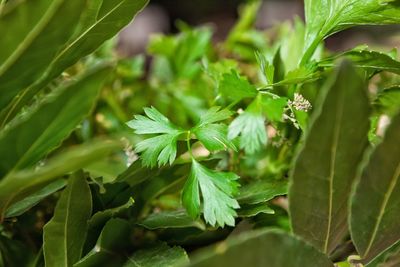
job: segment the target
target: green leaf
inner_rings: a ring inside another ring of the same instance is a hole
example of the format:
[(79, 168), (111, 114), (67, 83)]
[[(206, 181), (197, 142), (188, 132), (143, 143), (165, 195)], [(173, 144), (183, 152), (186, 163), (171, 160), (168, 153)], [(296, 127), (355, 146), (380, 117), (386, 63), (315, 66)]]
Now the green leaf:
[(286, 195), (288, 190), (288, 184), (287, 180), (258, 180), (260, 181), (255, 181), (248, 184), (242, 187), (239, 194), (237, 198), (240, 204), (254, 204), (263, 203), (269, 201), (277, 196)]
[[(38, 0), (34, 1), (21, 1), (17, 4), (4, 9), (5, 11), (0, 18), (0, 32), (5, 34), (0, 40), (0, 47), (2, 48), (0, 52), (0, 74), (0, 110), (4, 108), (16, 95), (38, 79), (46, 69), (58, 52), (71, 36), (75, 29), (78, 23), (80, 15), (86, 6), (86, 1), (78, 0)], [(65, 17), (64, 14), (70, 14)]]
[(62, 194), (56, 206), (53, 218), (44, 226), (43, 233), (44, 254), (46, 266), (71, 266), (80, 259), (86, 235), (87, 227), (87, 223), (92, 211), (92, 201), (90, 189), (85, 178), (82, 173), (75, 173), (70, 179), (68, 185)]
[(134, 129), (136, 134), (174, 134), (178, 132), (181, 132), (178, 127), (171, 123), (168, 118), (161, 114), (158, 110), (153, 107), (149, 108), (144, 108), (145, 113), (147, 116), (138, 115), (134, 116), (134, 120), (127, 122), (127, 124), (130, 128)]
[[(397, 266), (398, 262), (396, 263), (400, 258), (400, 242), (397, 242), (397, 243), (376, 257), (370, 262), (365, 266), (368, 267), (393, 267)], [(394, 264), (391, 263), (393, 262)]]
[(339, 31), (358, 25), (371, 25), (398, 24), (400, 21), (400, 14), (399, 1), (395, 0), (321, 0), (305, 0), (306, 30), (305, 43), (305, 52), (302, 63), (306, 63), (310, 59), (319, 43), (325, 38)]
[(2, 180), (0, 182), (0, 222), (3, 220), (6, 209), (11, 205), (20, 201), (41, 189), (44, 186), (49, 184), (63, 175), (70, 172), (76, 171), (103, 157), (108, 155), (117, 149), (121, 149), (121, 144), (114, 142), (96, 141), (98, 142), (92, 142), (72, 148), (60, 154), (49, 160), (43, 167), (28, 169), (11, 173)]
[(218, 107), (212, 107), (203, 115), (201, 117), (197, 125), (191, 130), (196, 136), (199, 140), (209, 151), (224, 150), (230, 148), (236, 150), (235, 145), (228, 139), (227, 135), (228, 129), (226, 125), (222, 124), (214, 124), (220, 121), (225, 120), (230, 117), (232, 113), (228, 110), (224, 109), (222, 110)]
[(165, 267), (182, 266), (188, 264), (189, 260), (185, 250), (178, 246), (170, 247), (164, 243), (162, 243), (151, 248), (140, 250), (134, 253), (129, 259), (123, 266), (126, 267), (151, 267), (155, 266), (160, 267)]
[(211, 107), (206, 113), (201, 116), (199, 121), (196, 126), (196, 127), (200, 127), (217, 122), (225, 120), (231, 117), (232, 113), (232, 112), (226, 109), (222, 109), (221, 111), (220, 107)]
[(261, 101), (262, 101), (263, 110), (266, 116), (269, 121), (277, 122), (281, 122), (283, 118), (284, 110), (288, 103), (288, 99), (283, 97), (277, 98), (270, 97), (268, 96), (263, 96)]
[(376, 110), (380, 113), (387, 114), (390, 116), (394, 116), (396, 114), (400, 111), (400, 86), (396, 86), (389, 88), (385, 89), (378, 93), (376, 100), (374, 102), (374, 106)]
[(233, 139), (240, 136), (240, 148), (245, 150), (245, 152), (251, 154), (261, 149), (263, 145), (267, 144), (267, 135), (265, 127), (265, 119), (262, 113), (261, 109), (258, 104), (258, 98), (247, 108), (248, 109), (235, 118), (232, 122), (229, 127), (228, 134), (228, 139)]
[(80, 31), (72, 38), (69, 41), (59, 53), (49, 68), (49, 72), (42, 80), (47, 81), (56, 77), (64, 70), (72, 65), (83, 57), (88, 55), (93, 52), (102, 44), (109, 39), (114, 36), (125, 26), (130, 22), (136, 14), (142, 10), (149, 0), (103, 0), (101, 6), (92, 6), (99, 8), (97, 13), (96, 13), (89, 9), (87, 14), (82, 19)]
[(235, 150), (236, 148), (232, 141), (228, 139), (228, 126), (221, 124), (209, 124), (195, 129), (193, 132), (199, 140), (209, 151), (226, 150), (229, 148)]
[(260, 67), (261, 72), (263, 75), (268, 85), (269, 84), (273, 84), (274, 82), (274, 75), (275, 69), (273, 64), (268, 60), (266, 56), (258, 52), (255, 53), (257, 62)]
[[(13, 117), (42, 89), (61, 74), (66, 69), (76, 63), (77, 61), (93, 52), (98, 48), (106, 41), (116, 35), (123, 27), (127, 25), (138, 12), (147, 4), (148, 0), (109, 0), (105, 1), (95, 0), (90, 0), (87, 8), (82, 15), (78, 28), (73, 37), (69, 39), (68, 43), (64, 44), (58, 52), (57, 56), (53, 60), (48, 66), (47, 70), (35, 84), (30, 87), (21, 94), (4, 110), (0, 114), (0, 121), (7, 122)], [(59, 24), (55, 24), (56, 32), (63, 32), (59, 28)], [(74, 10), (71, 14), (80, 13)], [(67, 21), (63, 18), (62, 22)], [(68, 28), (71, 25), (66, 24)], [(62, 12), (67, 12), (63, 9)], [(80, 20), (76, 19), (77, 23)], [(45, 47), (49, 46), (46, 43)]]
[(151, 214), (142, 221), (137, 224), (151, 230), (167, 228), (184, 228), (193, 227), (197, 228), (201, 230), (205, 230), (204, 222), (200, 220), (193, 220), (186, 212), (182, 210), (176, 211), (165, 211)]
[(292, 175), (292, 181), (289, 191), (289, 197), (291, 220), (294, 233), (300, 236), (325, 253), (329, 255), (347, 233), (348, 202), (352, 184), (357, 174), (357, 167), (362, 158), (368, 142), (369, 118), (370, 113), (369, 100), (367, 96), (367, 90), (363, 80), (349, 62), (343, 62), (324, 87), (319, 103), (313, 113), (313, 117), (303, 146), (296, 160)]
[(90, 228), (100, 226), (98, 225), (103, 225), (109, 220), (114, 217), (120, 216), (122, 214), (134, 205), (134, 201), (131, 197), (128, 202), (120, 206), (113, 208), (108, 209), (101, 211), (96, 212), (90, 219), (89, 222), (89, 226)]
[(266, 266), (271, 267), (302, 267), (306, 266), (333, 267), (332, 263), (327, 256), (318, 251), (314, 248), (303, 241), (279, 230), (260, 230), (258, 231), (246, 232), (236, 237), (233, 237), (216, 245), (199, 252), (193, 256), (192, 264), (189, 266), (196, 267), (224, 266), (239, 267), (243, 266), (262, 267)]
[(147, 117), (140, 115), (136, 115), (133, 120), (128, 122), (127, 124), (130, 128), (134, 129), (136, 134), (162, 134), (157, 136), (149, 138), (136, 144), (136, 152), (140, 153), (143, 152), (141, 156), (144, 166), (154, 167), (158, 163), (159, 166), (167, 164), (167, 163), (172, 164), (176, 157), (177, 149), (177, 142), (178, 138), (184, 131), (173, 124), (163, 115), (158, 110), (153, 107), (149, 108), (145, 108), (144, 110)]
[(257, 215), (261, 213), (268, 214), (273, 214), (276, 212), (265, 203), (258, 203), (260, 204), (250, 205), (242, 205), (239, 211), (238, 212), (238, 216), (241, 217), (252, 217)]
[(128, 183), (131, 187), (133, 187), (144, 182), (152, 177), (156, 176), (159, 172), (159, 170), (157, 169), (149, 169), (145, 167), (143, 167), (140, 161), (136, 161), (130, 165), (126, 170), (117, 177), (116, 182), (124, 182)]
[(87, 115), (93, 107), (102, 84), (110, 70), (109, 66), (103, 66), (83, 76), (77, 81), (62, 87), (44, 99), (42, 103), (28, 111), (11, 125), (0, 132), (0, 154), (8, 156), (0, 161), (0, 178), (13, 170), (20, 170), (27, 167), (32, 167), (63, 141)]
[(72, 266), (77, 267), (106, 266), (113, 266), (117, 267), (122, 265), (126, 258), (121, 252), (129, 241), (130, 227), (129, 223), (125, 220), (114, 218), (108, 221), (103, 228), (99, 237), (93, 249), (89, 253), (76, 263)]
[(386, 53), (375, 51), (368, 50), (365, 48), (357, 48), (352, 50), (344, 52), (329, 58), (325, 59), (317, 64), (322, 67), (329, 67), (334, 66), (338, 58), (347, 58), (353, 62), (355, 66), (372, 72), (379, 71), (386, 71), (395, 73), (400, 75), (400, 62), (398, 61), (390, 55)]
[(5, 214), (5, 218), (13, 217), (21, 215), (34, 206), (38, 204), (41, 200), (63, 188), (67, 183), (65, 179), (59, 179), (44, 187), (38, 191), (31, 195), (12, 205), (8, 208)]
[(232, 70), (230, 74), (224, 74), (222, 79), (219, 85), (219, 90), (220, 94), (233, 100), (234, 101), (239, 101), (245, 98), (254, 98), (258, 92), (256, 88), (251, 84), (250, 84), (248, 80), (239, 76), (239, 75), (236, 71)]
[(383, 141), (376, 148), (370, 157), (369, 162), (364, 169), (352, 199), (350, 221), (352, 239), (365, 264), (367, 263), (382, 252), (400, 240), (400, 234), (398, 230), (398, 226), (400, 215), (399, 195), (400, 193), (400, 157), (399, 136), (400, 128), (400, 115), (396, 115), (393, 119), (391, 126), (387, 130)]
[[(293, 23), (283, 24), (280, 25), (280, 44), (279, 42), (280, 48), (281, 56), (287, 75), (292, 72), (291, 76), (294, 77), (293, 72), (297, 72), (296, 70), (299, 65), (301, 58), (303, 55), (304, 43), (306, 40), (304, 39), (305, 33), (305, 25), (302, 19), (298, 17), (294, 17)], [(289, 77), (285, 77), (285, 81), (289, 79)]]
[(183, 189), (182, 200), (184, 206), (191, 217), (196, 218), (200, 215), (200, 191), (203, 201), (203, 210), (205, 221), (213, 226), (217, 225), (223, 227), (225, 224), (231, 226), (235, 226), (235, 218), (236, 214), (235, 209), (239, 208), (239, 204), (233, 197), (237, 194), (239, 184), (235, 181), (239, 178), (236, 174), (228, 172), (219, 172), (208, 169), (193, 159), (191, 171)]

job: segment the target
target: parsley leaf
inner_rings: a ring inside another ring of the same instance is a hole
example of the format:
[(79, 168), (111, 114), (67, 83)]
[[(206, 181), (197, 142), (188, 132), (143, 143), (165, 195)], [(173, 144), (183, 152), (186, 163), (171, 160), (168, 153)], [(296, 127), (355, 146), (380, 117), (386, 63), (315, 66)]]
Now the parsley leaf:
[(194, 133), (201, 143), (210, 151), (225, 150), (229, 148), (236, 150), (236, 148), (232, 141), (228, 139), (227, 135), (228, 131), (228, 127), (223, 124), (210, 124), (201, 127), (194, 130)]
[(196, 127), (200, 127), (205, 125), (221, 121), (229, 118), (232, 114), (232, 112), (226, 109), (220, 110), (220, 107), (212, 107), (202, 116), (201, 117), (199, 122), (196, 126)]
[(263, 96), (262, 99), (262, 103), (264, 111), (265, 114), (269, 121), (276, 122), (281, 122), (283, 119), (284, 110), (288, 103), (288, 99), (284, 97), (282, 97), (276, 98), (267, 96)]
[(200, 208), (201, 202), (200, 191), (203, 202), (203, 211), (206, 222), (213, 226), (217, 225), (224, 227), (225, 224), (231, 226), (235, 225), (235, 218), (237, 214), (235, 210), (239, 208), (239, 205), (237, 201), (234, 197), (238, 192), (239, 183), (236, 181), (239, 177), (235, 174), (230, 172), (218, 172), (207, 168), (199, 163), (194, 159), (192, 159), (192, 168), (188, 179), (183, 189), (182, 200), (184, 206), (191, 217), (196, 218), (200, 215)]
[(196, 136), (201, 143), (210, 151), (223, 150), (229, 148), (236, 150), (236, 148), (232, 142), (228, 139), (227, 135), (228, 129), (226, 125), (214, 123), (226, 119), (230, 117), (232, 113), (228, 110), (224, 109), (222, 110), (218, 107), (213, 107), (206, 112), (200, 119), (199, 123), (191, 130)]
[(219, 85), (219, 91), (222, 95), (232, 99), (234, 101), (239, 101), (245, 98), (252, 98), (256, 96), (258, 92), (256, 88), (246, 79), (239, 76), (239, 75), (236, 71), (232, 70), (232, 72), (228, 74), (224, 74), (222, 79)]
[(251, 154), (259, 150), (264, 145), (267, 143), (267, 135), (265, 127), (265, 118), (258, 104), (258, 98), (248, 107), (248, 109), (233, 120), (229, 127), (228, 136), (231, 140), (239, 136), (240, 136), (240, 148), (245, 150), (247, 153)]
[(136, 152), (140, 153), (143, 152), (141, 156), (144, 166), (155, 167), (158, 161), (159, 166), (167, 164), (167, 163), (172, 164), (176, 157), (177, 149), (177, 139), (184, 131), (173, 124), (163, 115), (159, 111), (153, 107), (149, 108), (144, 108), (145, 114), (148, 116), (136, 115), (133, 120), (128, 122), (127, 124), (130, 128), (134, 129), (136, 134), (162, 134), (157, 136), (149, 138), (138, 143), (135, 148)]

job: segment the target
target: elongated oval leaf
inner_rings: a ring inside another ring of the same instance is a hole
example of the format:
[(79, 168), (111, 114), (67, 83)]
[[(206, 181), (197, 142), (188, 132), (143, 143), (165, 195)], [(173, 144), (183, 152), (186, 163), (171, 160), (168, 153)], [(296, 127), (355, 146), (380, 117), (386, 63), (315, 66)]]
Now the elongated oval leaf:
[(197, 228), (201, 230), (205, 230), (206, 226), (205, 226), (204, 222), (199, 219), (195, 220), (191, 217), (183, 210), (178, 210), (176, 211), (165, 211), (151, 214), (143, 220), (138, 223), (139, 225), (151, 230), (157, 229), (170, 228), (187, 228), (192, 227)]
[(59, 179), (48, 185), (26, 198), (14, 204), (7, 209), (5, 216), (5, 218), (18, 216), (22, 214), (37, 204), (42, 200), (48, 196), (63, 188), (66, 184), (66, 180), (62, 179)]
[(314, 112), (313, 120), (306, 136), (305, 143), (296, 160), (289, 193), (291, 221), (294, 233), (302, 237), (319, 249), (327, 254), (331, 253), (347, 233), (347, 206), (352, 184), (357, 174), (357, 167), (362, 158), (365, 149), (367, 145), (367, 136), (369, 128), (369, 117), (370, 111), (369, 102), (363, 80), (358, 75), (354, 68), (347, 62), (343, 62), (322, 93), (322, 98)]
[(133, 256), (129, 257), (127, 262), (122, 267), (151, 267), (155, 266), (160, 267), (181, 266), (189, 262), (188, 257), (184, 249), (178, 246), (170, 247), (164, 243), (162, 243), (151, 248), (145, 249), (140, 250), (134, 253)]
[(117, 149), (121, 149), (121, 145), (119, 142), (103, 141), (97, 141), (72, 148), (58, 155), (53, 158), (41, 168), (32, 168), (10, 173), (4, 179), (0, 181), (0, 223), (3, 220), (6, 209), (11, 205), (33, 194), (42, 188), (60, 177), (61, 175), (78, 170), (101, 158), (106, 156)]
[(124, 248), (129, 242), (129, 236), (130, 226), (128, 221), (117, 218), (113, 218), (108, 221), (103, 228), (99, 237), (95, 245), (91, 251), (74, 265), (74, 267), (108, 266), (121, 266), (126, 259), (126, 257), (121, 253)]
[(79, 18), (86, 5), (86, 1), (82, 0), (23, 0), (18, 4), (9, 8), (6, 7), (4, 15), (0, 17), (0, 31), (3, 35), (0, 39), (0, 110), (11, 101), (11, 99), (41, 76), (48, 67), (58, 52), (70, 38), (75, 29), (78, 24)]
[(385, 250), (391, 246), (400, 239), (399, 225), (400, 221), (400, 137), (400, 115), (397, 114), (388, 130), (382, 143), (378, 145), (369, 160), (368, 164), (364, 169), (360, 180), (356, 188), (351, 207), (351, 232), (353, 241), (364, 262), (368, 262)]
[(306, 243), (281, 231), (275, 230), (262, 230), (260, 231), (244, 233), (237, 237), (229, 239), (194, 255), (191, 266), (196, 267), (216, 267), (221, 266), (240, 267), (244, 266), (261, 267), (305, 267), (303, 266), (334, 267), (328, 257)]
[(123, 27), (127, 25), (138, 12), (142, 10), (149, 0), (103, 0), (99, 10), (95, 17), (92, 16), (96, 13), (93, 12), (85, 17), (86, 20), (80, 32), (73, 37), (57, 56), (50, 67), (49, 72), (43, 79), (46, 82), (58, 76), (62, 71), (76, 62), (83, 57), (93, 52), (103, 43), (118, 33)]
[(237, 199), (240, 204), (257, 204), (265, 202), (270, 200), (277, 196), (286, 195), (288, 190), (288, 184), (287, 180), (258, 180), (260, 181), (255, 181), (245, 186), (241, 187), (239, 195), (236, 199)]
[(0, 166), (0, 178), (14, 169), (21, 169), (32, 166), (44, 157), (50, 151), (60, 144), (92, 109), (102, 84), (111, 68), (104, 66), (86, 75), (76, 82), (58, 89), (55, 93), (46, 98), (37, 108), (29, 111), (21, 118), (8, 128), (0, 132), (0, 153), (1, 157)]
[(74, 34), (53, 59), (45, 74), (41, 76), (37, 82), (23, 92), (8, 105), (0, 114), (0, 121), (4, 124), (11, 120), (35, 95), (39, 91), (50, 82), (57, 77), (67, 68), (74, 64), (80, 59), (88, 55), (93, 52), (106, 41), (116, 35), (123, 27), (127, 25), (138, 12), (147, 4), (148, 0), (91, 0), (86, 10), (83, 14), (77, 30)]
[(90, 189), (88, 184), (82, 173), (75, 173), (70, 179), (68, 185), (62, 194), (56, 206), (53, 218), (44, 226), (44, 256), (46, 266), (71, 266), (80, 259), (85, 240), (88, 223), (92, 210), (92, 202)]

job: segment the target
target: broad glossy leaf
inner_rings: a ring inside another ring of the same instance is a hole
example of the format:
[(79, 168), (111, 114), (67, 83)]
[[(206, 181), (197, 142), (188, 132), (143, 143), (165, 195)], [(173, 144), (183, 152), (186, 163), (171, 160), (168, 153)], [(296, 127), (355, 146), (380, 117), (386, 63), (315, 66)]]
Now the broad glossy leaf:
[[(76, 62), (83, 57), (88, 55), (93, 52), (103, 43), (115, 35), (132, 20), (135, 15), (142, 10), (149, 0), (103, 0), (100, 8), (95, 18), (93, 15), (96, 14), (92, 11), (84, 17), (85, 20), (81, 26), (80, 32), (73, 37), (64, 48), (60, 51), (50, 67), (47, 75), (42, 80), (47, 81), (56, 77), (64, 70)], [(96, 8), (95, 4), (92, 8)]]
[(366, 263), (400, 240), (399, 226), (400, 216), (400, 148), (399, 144), (400, 122), (400, 115), (397, 115), (393, 120), (391, 125), (387, 130), (383, 141), (376, 148), (370, 157), (369, 162), (364, 169), (356, 190), (352, 199), (351, 210), (351, 233), (353, 241), (364, 262)]
[(388, 54), (386, 53), (364, 49), (365, 48), (355, 49), (341, 53), (332, 57), (325, 59), (317, 64), (323, 67), (328, 67), (335, 66), (336, 59), (344, 57), (352, 61), (355, 66), (359, 67), (372, 72), (379, 71), (386, 71), (395, 73), (400, 75), (400, 62)]
[(358, 25), (371, 25), (398, 24), (400, 21), (400, 2), (397, 0), (305, 0), (306, 29), (305, 43), (305, 55), (303, 58), (303, 63), (306, 63), (312, 56), (316, 48), (323, 39), (336, 32)]
[(122, 252), (125, 247), (129, 242), (130, 226), (128, 221), (116, 218), (115, 218), (108, 221), (103, 228), (95, 246), (90, 252), (75, 264), (72, 266), (77, 267), (105, 266), (115, 266), (113, 267), (121, 266), (126, 259)]
[(4, 108), (16, 95), (38, 79), (44, 72), (58, 52), (66, 43), (73, 33), (78, 23), (80, 15), (85, 8), (87, 1), (83, 0), (31, 0), (27, 1), (18, 1), (21, 3), (10, 5), (10, 9), (6, 6), (5, 11), (0, 18), (0, 31), (3, 35), (0, 39), (0, 110)]
[(255, 181), (248, 184), (242, 187), (238, 196), (237, 199), (241, 204), (256, 204), (265, 202), (270, 200), (277, 196), (286, 195), (288, 190), (288, 184), (287, 180), (275, 180), (277, 181), (269, 180), (258, 180), (260, 181)]
[(292, 175), (292, 181), (289, 191), (290, 214), (294, 233), (300, 236), (325, 253), (330, 254), (336, 247), (347, 233), (348, 202), (353, 182), (357, 174), (357, 167), (362, 158), (368, 142), (369, 118), (370, 110), (366, 87), (363, 80), (358, 74), (350, 63), (344, 61), (333, 75), (323, 89), (320, 101), (316, 105), (311, 123), (302, 148), (296, 160)]
[(203, 222), (199, 219), (195, 220), (191, 217), (183, 210), (179, 210), (177, 211), (165, 211), (157, 213), (154, 213), (150, 215), (143, 220), (138, 223), (140, 225), (148, 229), (155, 230), (153, 229), (174, 228), (183, 228), (194, 227), (205, 231), (205, 226)]
[(170, 247), (164, 243), (158, 245), (151, 248), (145, 249), (140, 250), (134, 253), (123, 266), (126, 267), (151, 267), (155, 266), (160, 267), (164, 267), (181, 266), (186, 265), (189, 261), (188, 257), (184, 249), (178, 246)]
[(8, 208), (5, 214), (5, 218), (18, 216), (22, 214), (37, 204), (42, 200), (48, 196), (63, 188), (67, 183), (65, 179), (59, 179), (44, 187), (38, 191), (31, 195), (12, 205)]
[(45, 186), (67, 173), (75, 171), (80, 169), (99, 159), (108, 155), (117, 149), (121, 149), (121, 144), (114, 142), (96, 141), (72, 148), (60, 154), (49, 160), (43, 167), (28, 169), (11, 173), (2, 180), (0, 182), (0, 223), (4, 217), (4, 213), (9, 206), (33, 194)]
[[(38, 81), (21, 94), (0, 114), (1, 121), (9, 121), (11, 117), (15, 116), (35, 95), (39, 91), (62, 73), (66, 69), (74, 64), (82, 58), (93, 52), (106, 41), (116, 35), (123, 27), (127, 25), (138, 12), (147, 4), (148, 0), (91, 0), (80, 21), (78, 28), (73, 37), (69, 39), (67, 43), (62, 46), (58, 53), (51, 63), (44, 75), (42, 75)], [(84, 1), (78, 0), (82, 4)], [(76, 11), (67, 13), (70, 14)], [(60, 15), (61, 19), (64, 16)], [(42, 46), (47, 48), (47, 45)], [(66, 21), (64, 18), (62, 21)]]
[(89, 186), (82, 172), (72, 174), (69, 180), (68, 185), (62, 194), (56, 206), (52, 219), (44, 226), (43, 233), (44, 258), (46, 266), (71, 266), (80, 259), (85, 240), (88, 222), (92, 211), (92, 200)]
[(192, 263), (188, 266), (199, 267), (212, 267), (223, 266), (240, 267), (244, 266), (261, 267), (267, 266), (270, 267), (302, 267), (306, 266), (333, 267), (332, 263), (328, 257), (303, 241), (286, 233), (276, 230), (260, 230), (262, 231), (246, 232), (236, 237), (232, 237), (216, 245), (199, 252), (193, 256)]
[(52, 94), (45, 98), (42, 103), (26, 112), (22, 117), (17, 119), (13, 124), (0, 132), (0, 153), (1, 157), (0, 166), (0, 178), (13, 170), (18, 170), (33, 166), (64, 140), (75, 128), (91, 110), (97, 98), (100, 89), (110, 69), (107, 65), (94, 70), (82, 77), (77, 81), (58, 89)]

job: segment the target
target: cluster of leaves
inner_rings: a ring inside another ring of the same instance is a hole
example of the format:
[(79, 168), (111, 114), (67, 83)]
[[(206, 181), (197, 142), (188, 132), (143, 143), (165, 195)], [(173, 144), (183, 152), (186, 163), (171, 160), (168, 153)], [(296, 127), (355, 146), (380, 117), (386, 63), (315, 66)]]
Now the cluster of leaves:
[[(383, 53), (361, 46), (348, 51), (333, 53), (324, 48), (323, 40), (335, 33), (357, 25), (396, 24), (400, 23), (400, 3), (396, 0), (367, 0), (305, 1), (306, 22), (296, 19), (264, 31), (256, 30), (254, 24), (261, 1), (252, 1), (242, 8), (239, 20), (223, 43), (212, 44), (212, 28), (202, 27), (194, 29), (181, 22), (177, 25), (181, 32), (175, 36), (155, 35), (147, 47), (151, 60), (147, 71), (144, 55), (122, 60), (114, 53), (114, 40), (101, 45), (113, 36), (145, 6), (145, 0), (70, 1), (60, 0), (10, 1), (0, 3), (0, 30), (10, 33), (0, 40), (0, 93), (0, 266), (226, 266), (333, 266), (333, 262), (340, 266), (363, 263), (369, 266), (396, 266), (399, 260), (399, 184), (400, 80), (400, 63), (395, 52)], [(193, 255), (190, 262), (187, 251), (227, 238), (224, 242)], [(65, 12), (72, 15), (67, 18), (59, 15)], [(110, 140), (98, 139), (106, 134)]]

